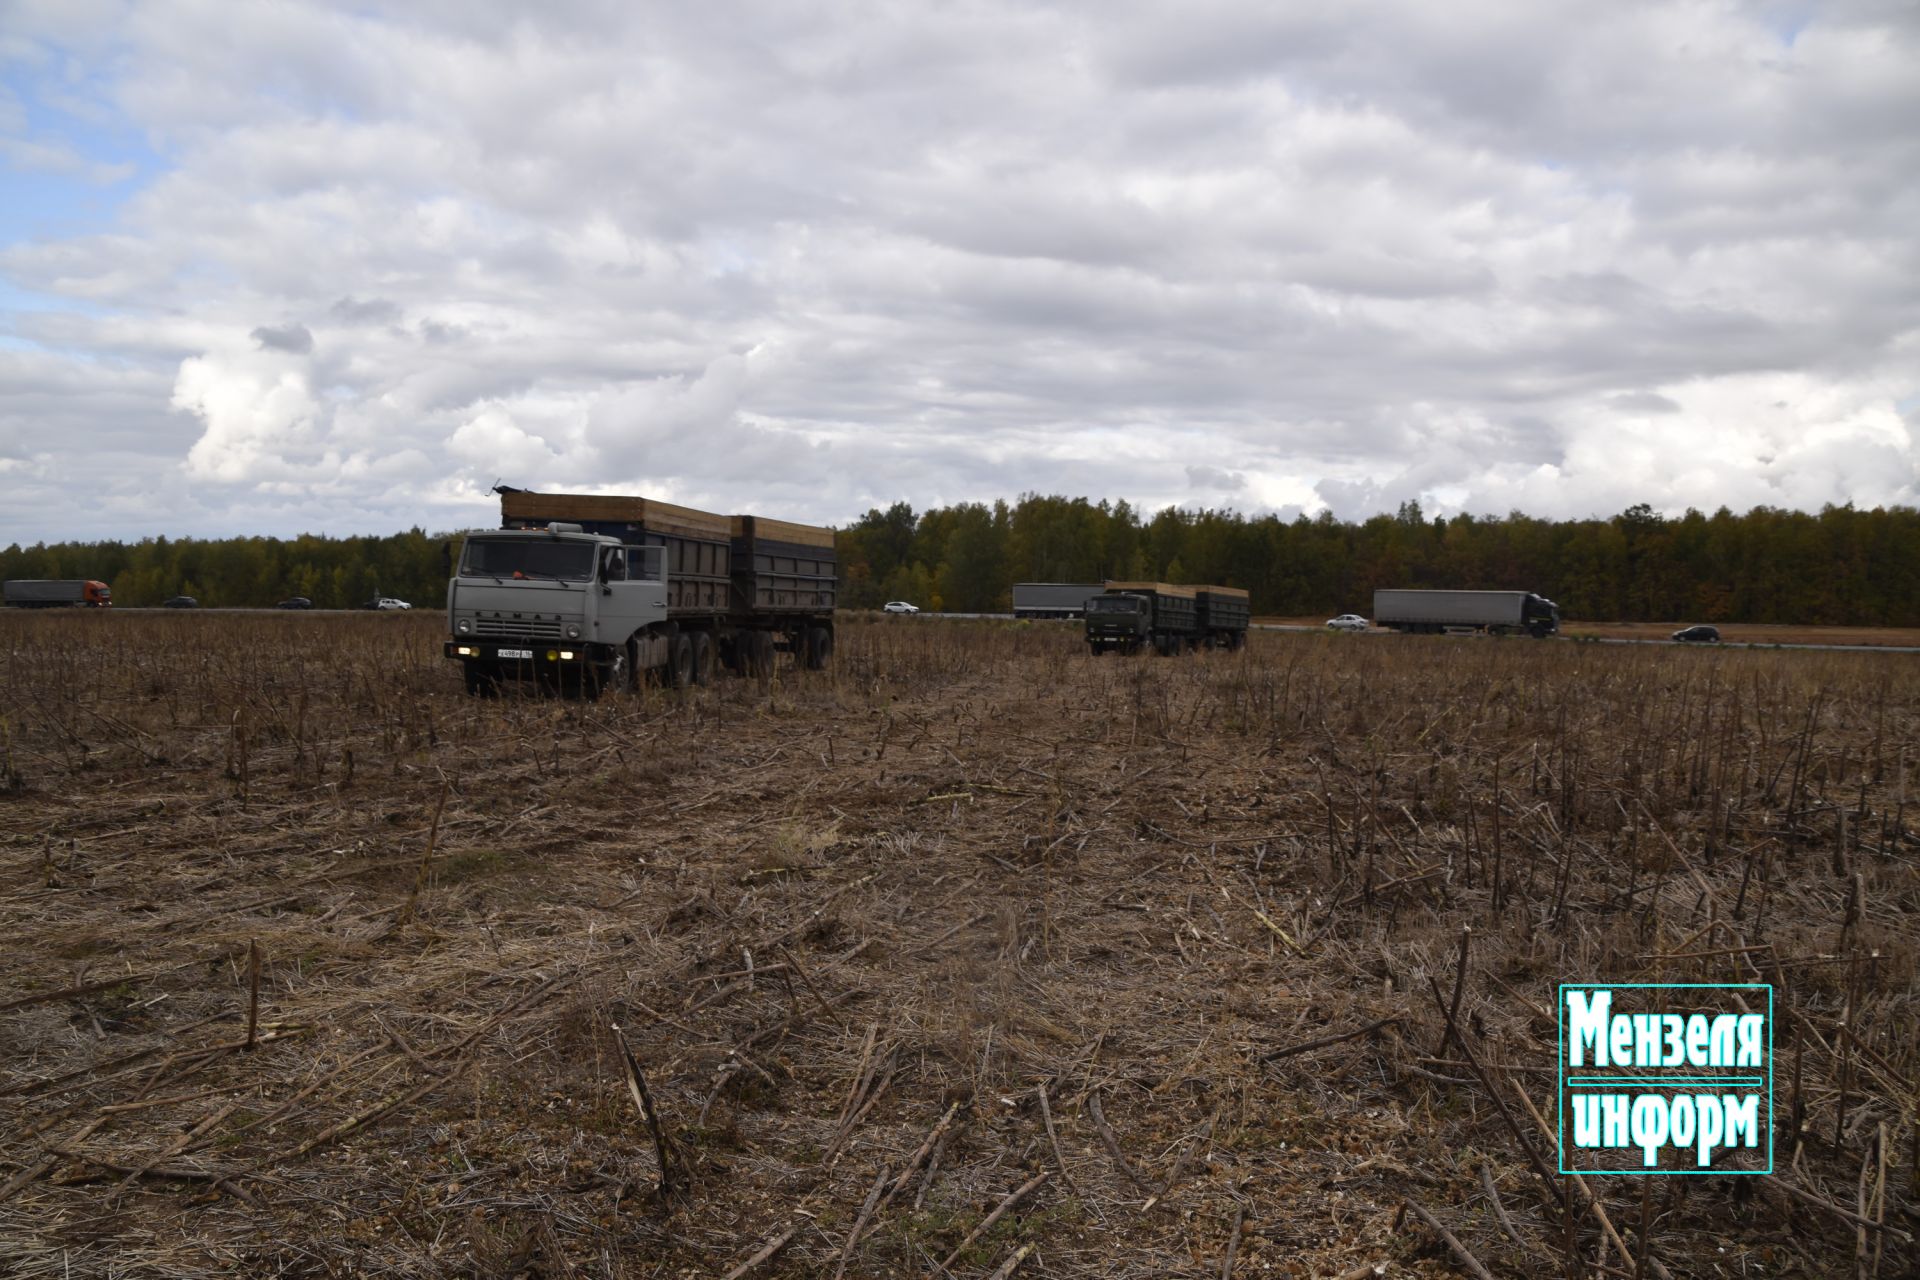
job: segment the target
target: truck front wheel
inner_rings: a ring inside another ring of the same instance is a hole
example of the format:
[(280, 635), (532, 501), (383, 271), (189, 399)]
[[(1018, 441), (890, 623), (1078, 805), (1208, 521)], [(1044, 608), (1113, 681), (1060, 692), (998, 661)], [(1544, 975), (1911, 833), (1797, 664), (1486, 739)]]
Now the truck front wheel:
[(604, 663), (588, 667), (584, 672), (584, 685), (589, 696), (597, 698), (607, 692), (628, 689), (632, 684), (632, 657), (630, 648), (624, 645), (615, 648)]
[(466, 691), (470, 696), (485, 697), (498, 696), (498, 684), (494, 675), (476, 662), (469, 661), (462, 664)]
[(705, 632), (695, 632), (692, 636), (692, 679), (695, 684), (706, 685), (711, 683), (715, 665), (713, 641), (711, 635)]

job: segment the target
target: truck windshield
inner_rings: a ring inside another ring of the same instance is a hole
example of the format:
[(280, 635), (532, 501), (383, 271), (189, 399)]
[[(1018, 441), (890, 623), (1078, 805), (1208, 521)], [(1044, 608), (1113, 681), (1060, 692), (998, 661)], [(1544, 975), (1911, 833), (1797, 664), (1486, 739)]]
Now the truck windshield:
[(495, 539), (469, 538), (460, 568), (462, 576), (539, 579), (580, 582), (592, 580), (595, 567), (595, 544), (557, 539)]
[(1088, 612), (1103, 613), (1134, 613), (1139, 611), (1140, 603), (1136, 598), (1127, 596), (1101, 597), (1091, 600), (1087, 606)]

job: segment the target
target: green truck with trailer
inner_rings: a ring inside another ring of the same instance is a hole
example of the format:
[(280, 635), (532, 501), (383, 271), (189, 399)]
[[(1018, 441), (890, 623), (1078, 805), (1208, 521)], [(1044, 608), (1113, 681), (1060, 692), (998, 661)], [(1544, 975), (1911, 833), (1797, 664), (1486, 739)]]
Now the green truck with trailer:
[(781, 652), (810, 670), (825, 667), (833, 648), (837, 563), (832, 530), (751, 515), (723, 516), (642, 497), (540, 493), (502, 488), (502, 529), (469, 535), (449, 588), (447, 657), (460, 661), (469, 693), (487, 693), (509, 680), (526, 680), (548, 689), (577, 689), (588, 694), (636, 684), (648, 673), (672, 688), (708, 682), (720, 668), (746, 675), (769, 673)]
[(1246, 590), (1216, 585), (1190, 586), (1163, 583), (1108, 581), (1103, 592), (1086, 602), (1085, 633), (1092, 654), (1115, 652), (1129, 655), (1147, 647), (1164, 656), (1204, 648), (1243, 648), (1251, 614)]

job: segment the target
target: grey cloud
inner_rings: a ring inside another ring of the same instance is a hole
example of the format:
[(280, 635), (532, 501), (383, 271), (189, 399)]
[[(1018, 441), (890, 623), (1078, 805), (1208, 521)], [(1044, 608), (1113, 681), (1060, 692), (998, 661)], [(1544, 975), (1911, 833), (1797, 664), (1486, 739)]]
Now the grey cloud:
[(1190, 489), (1232, 492), (1241, 491), (1246, 488), (1246, 480), (1243, 474), (1205, 465), (1190, 464), (1184, 467)]
[(314, 342), (312, 334), (305, 326), (296, 323), (278, 327), (257, 327), (249, 335), (262, 349), (275, 350), (302, 355), (312, 353)]
[(402, 314), (401, 309), (394, 303), (387, 299), (375, 297), (362, 300), (354, 297), (343, 297), (329, 307), (329, 315), (339, 323), (354, 325), (390, 324), (396, 322)]
[(1652, 392), (1639, 391), (1619, 394), (1608, 398), (1607, 403), (1611, 408), (1623, 413), (1649, 414), (1664, 415), (1680, 413), (1681, 405), (1671, 398)]

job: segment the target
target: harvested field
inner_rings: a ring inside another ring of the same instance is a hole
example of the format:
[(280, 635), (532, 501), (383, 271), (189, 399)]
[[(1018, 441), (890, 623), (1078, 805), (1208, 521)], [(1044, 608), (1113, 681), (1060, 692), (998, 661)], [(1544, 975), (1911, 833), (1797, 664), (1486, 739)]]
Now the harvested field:
[[(832, 671), (588, 703), (466, 699), (431, 616), (66, 616), (0, 617), (0, 930), (6, 963), (0, 989), (0, 1269), (9, 1275), (1189, 1276), (1556, 1275), (1906, 1275), (1920, 1263), (1915, 841), (1904, 810), (1920, 751), (1920, 680), (1900, 655), (1690, 650), (1259, 634), (1243, 655), (1091, 660), (1068, 628), (919, 620), (846, 623)], [(1554, 1174), (1555, 983), (1593, 980), (1776, 983), (1778, 1172), (1767, 1178), (1587, 1179), (1599, 1207)], [(1470, 925), (1454, 1031), (1445, 1012)]]

